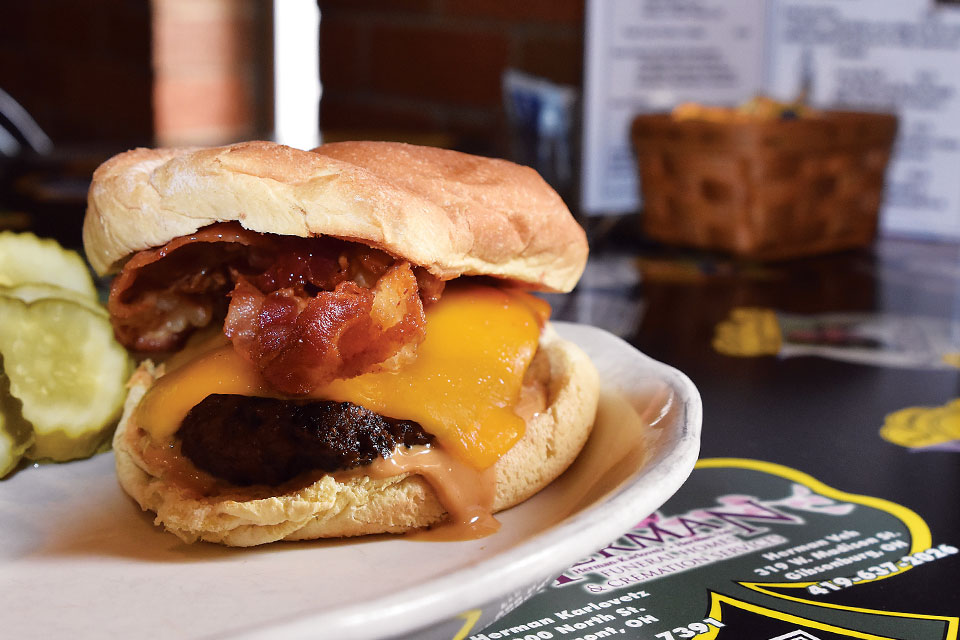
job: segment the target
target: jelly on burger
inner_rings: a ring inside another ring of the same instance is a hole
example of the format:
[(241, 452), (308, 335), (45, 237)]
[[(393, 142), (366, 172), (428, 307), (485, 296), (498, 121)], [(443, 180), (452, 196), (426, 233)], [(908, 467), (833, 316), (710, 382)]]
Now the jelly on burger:
[(548, 304), (528, 291), (570, 291), (583, 271), (587, 254), (586, 237), (558, 196), (533, 170), (503, 161), (432, 148), (392, 143), (344, 142), (302, 151), (263, 141), (206, 149), (136, 149), (111, 158), (94, 173), (83, 234), (88, 259), (100, 274), (115, 273), (108, 305), (116, 336), (141, 357), (113, 443), (120, 485), (166, 529), (184, 540), (248, 546), (275, 541), (404, 532), (439, 525), (460, 528), (464, 535), (485, 535), (499, 526), (491, 514), (530, 498), (571, 464), (589, 436), (598, 400), (597, 373), (584, 352), (552, 330)]

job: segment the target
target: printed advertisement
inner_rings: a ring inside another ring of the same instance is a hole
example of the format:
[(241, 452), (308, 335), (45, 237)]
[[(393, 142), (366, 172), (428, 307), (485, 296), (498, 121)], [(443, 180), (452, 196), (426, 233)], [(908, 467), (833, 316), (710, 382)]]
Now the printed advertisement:
[(845, 595), (938, 563), (958, 564), (957, 540), (936, 540), (921, 516), (902, 506), (879, 498), (846, 493), (797, 470), (767, 462), (738, 459), (702, 459), (690, 479), (665, 506), (604, 547), (570, 567), (540, 593), (480, 631), (463, 631), (473, 640), (647, 638), (656, 640), (750, 638), (781, 640), (852, 638), (929, 640), (956, 639), (960, 618), (914, 611), (879, 610), (856, 605)]

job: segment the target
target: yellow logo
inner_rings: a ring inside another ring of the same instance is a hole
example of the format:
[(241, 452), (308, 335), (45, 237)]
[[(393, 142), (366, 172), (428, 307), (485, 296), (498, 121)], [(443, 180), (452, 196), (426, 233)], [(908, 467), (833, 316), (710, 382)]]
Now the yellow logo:
[(956, 399), (940, 407), (910, 407), (888, 415), (880, 432), (881, 437), (889, 442), (906, 447), (923, 447), (960, 439), (960, 399)]
[(717, 325), (713, 342), (714, 349), (723, 355), (746, 357), (778, 354), (782, 345), (782, 335), (776, 315), (773, 310), (760, 308), (734, 308), (728, 319)]

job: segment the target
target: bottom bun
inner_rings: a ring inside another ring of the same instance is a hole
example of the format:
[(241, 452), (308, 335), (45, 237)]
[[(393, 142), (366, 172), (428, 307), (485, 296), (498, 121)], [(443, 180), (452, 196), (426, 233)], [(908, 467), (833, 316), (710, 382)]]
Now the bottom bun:
[[(187, 490), (154, 474), (139, 453), (136, 436), (140, 431), (131, 421), (136, 406), (155, 379), (152, 365), (146, 363), (131, 377), (130, 392), (114, 440), (117, 475), (122, 488), (144, 508), (157, 513), (155, 522), (188, 543), (203, 540), (233, 546), (251, 546), (281, 540), (300, 540), (384, 533), (401, 533), (443, 522), (447, 514), (429, 483), (421, 475), (407, 473), (385, 478), (356, 475), (338, 480), (330, 475), (323, 475), (307, 486), (275, 495), (264, 495), (263, 488), (235, 487), (218, 495), (197, 497)], [(576, 345), (560, 338), (548, 324), (542, 336), (540, 346), (525, 378), (525, 388), (538, 387), (545, 393), (545, 407), (528, 419), (525, 436), (494, 465), (496, 488), (493, 510), (497, 512), (522, 502), (550, 483), (570, 465), (586, 442), (594, 420), (599, 395), (598, 374), (589, 359)]]

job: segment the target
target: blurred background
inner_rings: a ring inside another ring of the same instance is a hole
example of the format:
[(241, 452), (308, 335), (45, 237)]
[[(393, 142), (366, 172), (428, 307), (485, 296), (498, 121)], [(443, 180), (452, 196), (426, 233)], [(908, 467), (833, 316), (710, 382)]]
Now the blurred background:
[[(77, 248), (86, 191), (93, 168), (112, 154), (137, 146), (210, 145), (260, 138), (308, 149), (322, 142), (350, 139), (401, 140), (511, 159), (534, 167), (559, 191), (592, 238), (611, 235), (636, 243), (687, 247), (753, 259), (783, 259), (871, 246), (878, 232), (944, 242), (960, 239), (960, 191), (954, 187), (960, 163), (960, 10), (947, 1), (821, 0), (523, 0), (118, 0), (43, 0), (5, 4), (0, 25), (0, 229), (32, 230)], [(855, 114), (842, 121), (832, 117), (834, 109)]]
[(24, 111), (14, 128), (6, 111), (0, 191), (0, 228), (30, 228), (76, 248), (89, 176), (102, 159), (134, 146), (209, 145), (248, 139), (272, 139), (307, 149), (324, 139), (392, 139), (455, 148), (488, 155), (511, 156), (502, 91), (503, 74), (509, 67), (576, 88), (582, 81), (584, 0), (538, 0), (516, 3), (482, 0), (133, 0), (104, 3), (92, 0), (46, 0), (4, 4), (0, 31), (0, 89)]

